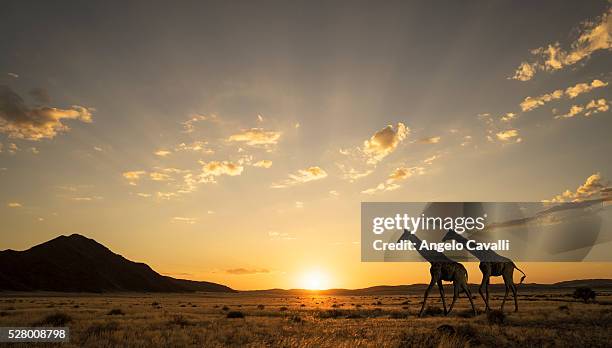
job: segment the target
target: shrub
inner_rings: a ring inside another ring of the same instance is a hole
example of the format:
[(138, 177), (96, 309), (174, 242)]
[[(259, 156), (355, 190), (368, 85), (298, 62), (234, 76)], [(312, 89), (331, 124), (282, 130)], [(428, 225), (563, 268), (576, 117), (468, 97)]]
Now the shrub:
[(228, 311), (229, 309), (229, 307), (227, 306), (223, 306), (222, 309), (222, 311)]
[(501, 325), (506, 323), (506, 316), (504, 312), (497, 310), (492, 310), (487, 313), (487, 320), (489, 324), (497, 325)]
[(173, 325), (177, 325), (181, 327), (184, 327), (190, 325), (192, 324), (183, 316), (181, 315), (175, 315), (168, 323), (168, 324)]
[(286, 311), (289, 309), (287, 307), (283, 306), (278, 309), (281, 311)]
[(231, 311), (227, 313), (226, 317), (229, 318), (243, 318), (246, 316), (240, 311)]
[(444, 312), (442, 308), (435, 306), (428, 306), (423, 313), (423, 315), (428, 316), (435, 316), (444, 315)]
[(85, 331), (84, 337), (96, 336), (98, 337), (102, 335), (108, 334), (119, 329), (119, 323), (112, 321), (110, 322), (97, 323), (88, 327)]
[(579, 287), (577, 288), (576, 288), (572, 296), (577, 299), (580, 299), (584, 301), (584, 303), (588, 303), (589, 299), (595, 301), (596, 297), (596, 293), (591, 288), (587, 287)]
[(125, 313), (120, 309), (112, 309), (106, 314), (109, 315), (125, 315)]
[(151, 306), (155, 307), (160, 305), (160, 303), (158, 302), (153, 302), (152, 301)]
[(301, 323), (303, 321), (301, 317), (296, 315), (297, 316), (293, 316), (290, 318), (290, 322), (291, 321), (295, 323)]
[(257, 307), (257, 309), (262, 310), (266, 307), (262, 304), (258, 304)]
[(443, 325), (438, 326), (436, 330), (441, 333), (450, 335), (455, 334), (456, 330), (455, 329), (452, 325), (447, 324), (443, 324)]
[(569, 312), (569, 307), (566, 305), (561, 305), (563, 306), (559, 306), (558, 309), (559, 310), (563, 312)]
[(38, 322), (33, 325), (36, 326), (64, 326), (68, 323), (72, 321), (72, 319), (69, 315), (64, 313), (59, 312), (52, 314), (48, 315)]

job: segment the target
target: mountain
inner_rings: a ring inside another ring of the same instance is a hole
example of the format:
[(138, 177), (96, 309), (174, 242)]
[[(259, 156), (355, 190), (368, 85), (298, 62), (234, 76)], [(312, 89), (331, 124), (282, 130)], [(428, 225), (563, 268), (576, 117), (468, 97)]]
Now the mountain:
[[(409, 295), (422, 294), (427, 287), (427, 284), (412, 284), (410, 285), (398, 285), (394, 286), (384, 285), (370, 287), (357, 289), (330, 289), (313, 291), (305, 289), (272, 289), (260, 290), (240, 291), (242, 292), (262, 295), (281, 296), (305, 296), (315, 294), (320, 295), (343, 296), (374, 296), (397, 295)], [(545, 291), (553, 291), (562, 292), (574, 289), (578, 287), (589, 287), (595, 290), (603, 290), (608, 291), (612, 290), (612, 279), (585, 279), (583, 280), (572, 280), (549, 284), (528, 283), (517, 285), (520, 291), (528, 291), (532, 292)], [(498, 293), (504, 291), (504, 284), (496, 283), (489, 286), (490, 291)], [(452, 284), (446, 283), (444, 285), (448, 292), (452, 292)], [(480, 284), (473, 284), (469, 284), (473, 291), (478, 288)]]
[(208, 282), (183, 280), (161, 275), (145, 264), (131, 261), (115, 253), (96, 241), (78, 234), (67, 236), (61, 236), (23, 251), (6, 250), (0, 252), (0, 290), (17, 291), (99, 292), (131, 291), (138, 292), (187, 292), (194, 291), (217, 292), (234, 292), (236, 291), (224, 285)]

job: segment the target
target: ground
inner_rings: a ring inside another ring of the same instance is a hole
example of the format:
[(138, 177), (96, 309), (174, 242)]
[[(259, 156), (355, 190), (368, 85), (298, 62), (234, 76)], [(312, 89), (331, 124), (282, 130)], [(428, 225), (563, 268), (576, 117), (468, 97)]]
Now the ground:
[[(438, 296), (430, 297), (428, 314), (422, 318), (416, 317), (422, 300), (421, 295), (365, 296), (320, 296), (315, 293), (295, 296), (284, 296), (265, 294), (240, 293), (236, 294), (133, 294), (101, 295), (0, 294), (0, 326), (41, 326), (62, 325), (70, 327), (70, 342), (60, 347), (147, 347), (256, 346), (291, 347), (311, 346), (320, 347), (399, 347), (422, 346), (429, 347), (504, 346), (609, 346), (612, 338), (612, 296), (599, 296), (597, 304), (578, 302), (565, 293), (547, 294), (521, 294), (519, 301), (520, 311), (514, 314), (512, 301), (507, 304), (505, 313), (482, 313), (484, 306), (480, 298), (474, 299), (480, 314), (473, 318), (467, 299), (463, 296), (451, 314), (446, 317), (440, 312), (441, 304)], [(498, 309), (501, 301), (501, 294), (493, 294), (492, 305)], [(11, 347), (32, 346), (24, 344), (10, 344)]]

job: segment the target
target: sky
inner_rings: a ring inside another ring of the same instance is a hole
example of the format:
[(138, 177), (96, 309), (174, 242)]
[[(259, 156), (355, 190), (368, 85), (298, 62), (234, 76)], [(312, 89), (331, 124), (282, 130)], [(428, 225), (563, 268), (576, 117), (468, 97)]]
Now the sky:
[[(0, 17), (0, 207), (0, 249), (23, 250), (62, 234), (79, 233), (94, 239), (131, 260), (145, 262), (160, 273), (183, 278), (219, 282), (237, 289), (290, 288), (311, 286), (353, 288), (429, 281), (428, 263), (360, 263), (360, 203), (364, 201), (572, 201), (608, 195), (612, 173), (610, 130), (612, 14), (609, 1), (467, 2), (269, 1), (255, 2), (204, 1), (175, 3), (158, 1), (106, 2), (59, 2), (5, 1)], [(554, 282), (567, 279), (612, 277), (610, 263), (523, 263), (529, 282)], [(474, 282), (479, 282), (477, 264), (467, 265)]]

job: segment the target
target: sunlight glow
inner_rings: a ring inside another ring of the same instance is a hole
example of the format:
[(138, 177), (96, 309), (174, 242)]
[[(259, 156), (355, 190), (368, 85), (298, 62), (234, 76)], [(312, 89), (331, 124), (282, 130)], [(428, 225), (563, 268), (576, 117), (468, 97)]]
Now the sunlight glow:
[(304, 274), (301, 281), (301, 287), (305, 289), (312, 290), (321, 290), (329, 288), (328, 277), (326, 274), (318, 270), (313, 270)]

